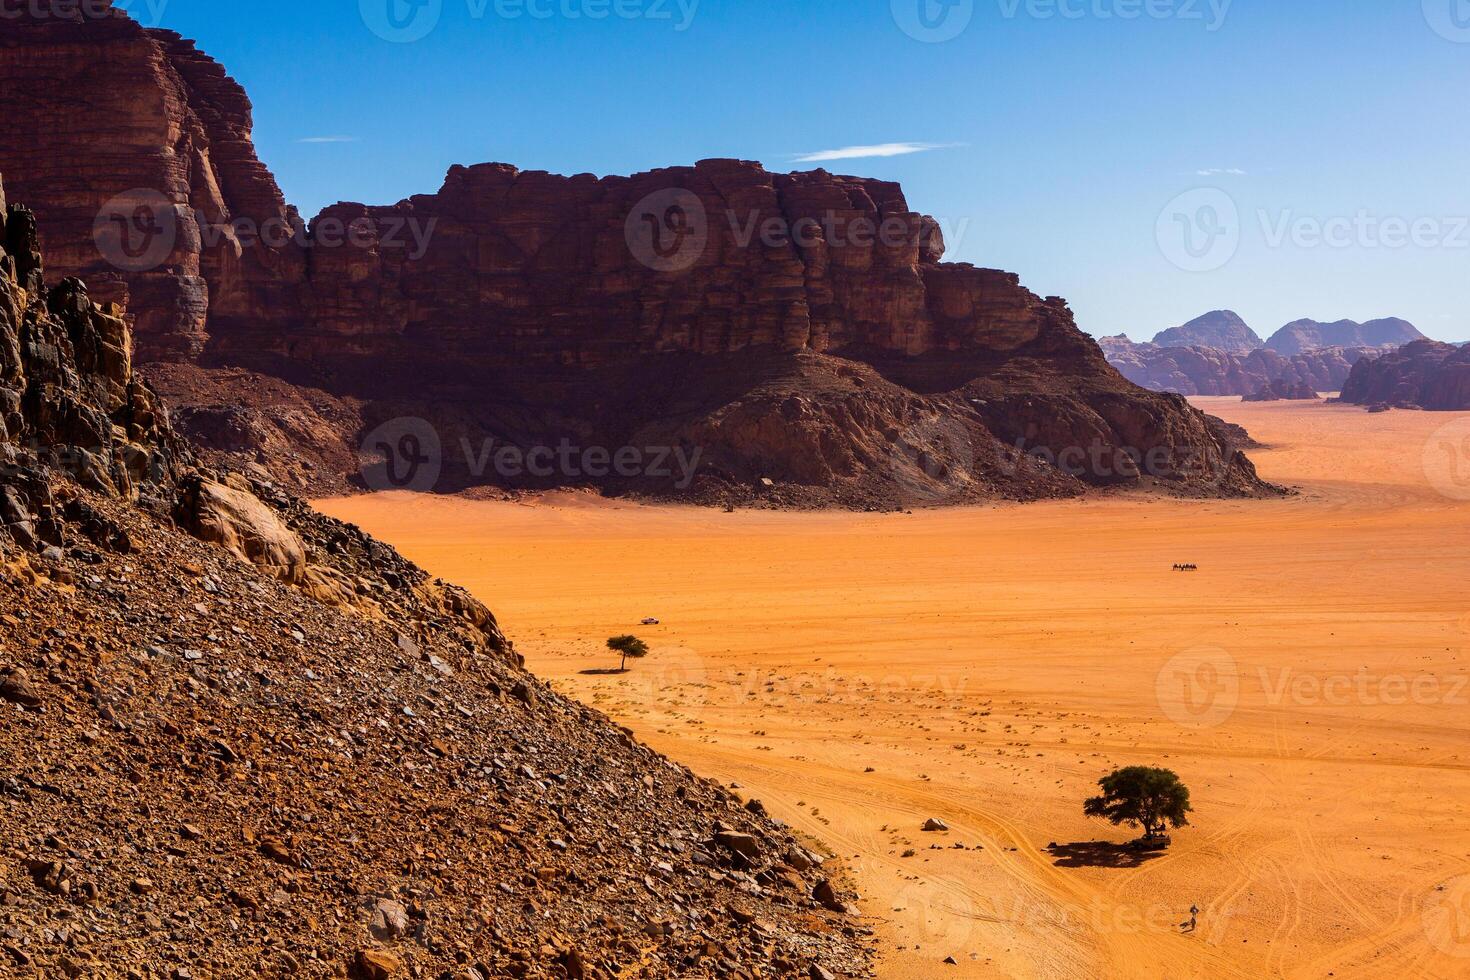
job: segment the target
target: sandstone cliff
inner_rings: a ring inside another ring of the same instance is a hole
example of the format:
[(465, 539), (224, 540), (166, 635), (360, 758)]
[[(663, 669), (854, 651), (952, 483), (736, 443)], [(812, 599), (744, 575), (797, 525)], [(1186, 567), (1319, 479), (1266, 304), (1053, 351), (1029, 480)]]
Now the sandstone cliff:
[(0, 907), (4, 907), (0, 973), (7, 977), (433, 977), (603, 980), (624, 975), (870, 976), (871, 946), (851, 915), (837, 867), (751, 804), (653, 753), (600, 714), (560, 696), (526, 673), (486, 607), (405, 561), (392, 549), (261, 482), (203, 471), (171, 432), (166, 411), (132, 367), (130, 335), (121, 308), (95, 306), (79, 279), (47, 287), (32, 213), (4, 205), (0, 190)]
[(1370, 406), (1381, 405), (1443, 411), (1470, 411), (1470, 347), (1451, 345), (1424, 340), (1408, 344), (1397, 350), (1362, 360), (1357, 364), (1342, 390), (1342, 401)]
[(209, 315), (242, 311), (242, 304), (270, 302), (273, 284), (299, 279), (301, 258), (296, 251), (247, 248), (239, 239), (238, 228), (287, 228), (301, 223), (252, 149), (250, 104), (243, 90), (216, 64), (174, 33), (142, 28), (117, 9), (94, 19), (98, 3), (78, 4), (74, 19), (29, 16), (29, 6), (6, 18), (0, 38), (0, 91), (7, 111), (0, 132), (0, 171), (8, 175), (12, 195), (33, 205), (40, 217), (49, 264), (60, 277), (84, 277), (98, 298), (127, 304), (137, 319), (140, 360), (193, 357), (203, 349)]
[(1278, 382), (1322, 392), (1340, 391), (1355, 362), (1372, 351), (1354, 348), (1326, 348), (1288, 357), (1263, 347), (1243, 355), (1206, 347), (1161, 347), (1151, 344), (1133, 344), (1124, 335), (1099, 341), (1111, 364), (1130, 380), (1152, 390), (1173, 391), (1188, 395), (1249, 395)]
[[(220, 67), (175, 35), (142, 29), (114, 10), (106, 18), (17, 23), (0, 42), (0, 79), (15, 120), (0, 147), (0, 159), (41, 215), (61, 273), (87, 275), (137, 310), (141, 357), (244, 367), (350, 399), (360, 429), (340, 432), (341, 444), (383, 456), (375, 473), (399, 473), (394, 447), (436, 444), (431, 462), (438, 490), (483, 483), (520, 488), (586, 482), (611, 490), (709, 501), (863, 506), (1070, 494), (1098, 485), (1160, 485), (1190, 493), (1254, 493), (1266, 490), (1220, 430), (1180, 401), (1141, 392), (1112, 370), (1060, 300), (1036, 297), (1008, 273), (942, 262), (944, 239), (935, 221), (912, 211), (897, 184), (825, 173), (771, 174), (755, 163), (719, 159), (627, 177), (559, 176), (494, 164), (452, 168), (441, 190), (385, 207), (337, 204), (303, 227), (250, 147), (250, 103)], [(525, 466), (563, 446), (597, 454), (697, 460), (683, 476), (664, 467)], [(218, 432), (254, 428), (261, 446), (288, 441), (289, 419), (195, 417)], [(339, 452), (285, 462), (294, 474)], [(519, 454), (516, 466), (499, 466), (501, 448)]]

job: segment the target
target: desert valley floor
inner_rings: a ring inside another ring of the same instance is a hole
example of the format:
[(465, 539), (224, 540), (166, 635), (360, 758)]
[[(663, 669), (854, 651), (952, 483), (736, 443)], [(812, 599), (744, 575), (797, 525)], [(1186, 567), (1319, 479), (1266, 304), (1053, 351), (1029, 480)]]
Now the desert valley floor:
[[(1470, 502), (1470, 416), (1409, 412), (1370, 415), (1350, 406), (1199, 399), (1202, 408), (1244, 425), (1268, 447), (1251, 453), (1265, 477), (1301, 491), (1289, 500), (1226, 502), (1118, 499), (889, 514), (734, 512), (639, 506), (568, 494), (519, 504), (383, 494), (321, 503), (488, 602), (538, 673), (633, 728), (651, 745), (703, 773), (725, 780), (840, 856), (853, 871), (883, 946), (886, 978), (1470, 977)], [(1133, 836), (1080, 812), (1099, 775), (1128, 763), (1173, 767), (1194, 791), (1195, 818), (1165, 855), (1146, 860), (1107, 845)], [(588, 673), (617, 665), (602, 642), (625, 631), (644, 635), (654, 652), (625, 675)], [(1180, 930), (1192, 903), (1201, 909), (1196, 932)], [(931, 816), (948, 823), (948, 833), (920, 832)]]

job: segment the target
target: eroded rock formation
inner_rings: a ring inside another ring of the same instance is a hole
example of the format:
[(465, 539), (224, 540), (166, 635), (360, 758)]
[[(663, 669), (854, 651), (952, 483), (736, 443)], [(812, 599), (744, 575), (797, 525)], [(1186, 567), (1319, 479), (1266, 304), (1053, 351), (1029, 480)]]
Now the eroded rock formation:
[[(120, 307), (94, 305), (83, 282), (68, 278), (50, 289), (46, 286), (34, 216), (22, 206), (8, 207), (0, 184), (0, 552), (15, 546), (29, 550), (65, 545), (66, 501), (53, 497), (49, 472), (63, 472), (79, 488), (113, 497), (133, 498), (148, 486), (172, 480), (180, 449), (152, 390), (133, 372), (128, 328)], [(107, 528), (80, 518), (77, 522), (102, 543), (117, 543)]]
[(1152, 390), (1177, 392), (1188, 395), (1253, 395), (1263, 387), (1282, 383), (1322, 392), (1340, 392), (1355, 362), (1372, 351), (1352, 348), (1326, 348), (1288, 357), (1263, 347), (1243, 355), (1206, 347), (1162, 347), (1151, 344), (1134, 344), (1125, 336), (1105, 338), (1099, 341), (1111, 364), (1130, 380)]
[[(483, 482), (516, 487), (592, 482), (606, 489), (729, 501), (756, 495), (786, 504), (890, 505), (914, 500), (1071, 494), (1093, 485), (1164, 484), (1189, 493), (1254, 493), (1264, 489), (1243, 457), (1185, 403), (1141, 392), (1111, 369), (1060, 299), (1036, 297), (1005, 272), (942, 262), (944, 240), (936, 221), (912, 211), (897, 184), (825, 173), (774, 174), (751, 162), (714, 160), (627, 177), (560, 176), (497, 164), (452, 168), (441, 190), (382, 208), (340, 203), (302, 227), (250, 145), (250, 102), (221, 68), (175, 34), (145, 30), (114, 10), (106, 18), (17, 23), (0, 42), (0, 80), (17, 121), (0, 146), (0, 167), (15, 169), (43, 219), (63, 274), (86, 274), (133, 298), (142, 356), (258, 370), (361, 403), (362, 429), (341, 434), (346, 445), (404, 418), (425, 418), (440, 449), (444, 489)], [(499, 467), (498, 447), (529, 455), (566, 444), (612, 454), (631, 448), (701, 460), (691, 477), (614, 473), (588, 479), (588, 467)], [(262, 446), (290, 428), (290, 419), (249, 419)], [(99, 90), (107, 97), (70, 101), (64, 92)], [(366, 448), (407, 446), (396, 435)], [(284, 463), (298, 478), (309, 459)]]
[(1227, 310), (1217, 310), (1203, 315), (1180, 326), (1163, 331), (1155, 336), (1153, 343), (1160, 347), (1205, 347), (1238, 354), (1246, 354), (1263, 346), (1263, 341), (1247, 323), (1235, 312)]
[(1342, 320), (1330, 323), (1306, 319), (1295, 321), (1284, 326), (1268, 339), (1266, 346), (1282, 355), (1291, 356), (1329, 347), (1364, 348), (1395, 348), (1425, 337), (1413, 324), (1400, 318), (1381, 318), (1362, 323), (1350, 320)]
[(1311, 386), (1302, 382), (1292, 383), (1282, 379), (1263, 385), (1255, 392), (1244, 397), (1245, 402), (1270, 402), (1287, 400), (1298, 401), (1310, 401), (1319, 399), (1321, 395)]
[(462, 590), (433, 579), (385, 545), (260, 482), (197, 470), (189, 448), (174, 444), (165, 410), (131, 368), (129, 328), (118, 307), (98, 308), (75, 278), (46, 289), (31, 212), (0, 205), (0, 838), (4, 929), (0, 973), (7, 977), (579, 977), (729, 975), (871, 977), (872, 944), (855, 918), (841, 869), (750, 802), (652, 752), (599, 713), (565, 698), (527, 673), (488, 609)]
[(1362, 360), (1356, 365), (1342, 391), (1341, 401), (1370, 406), (1384, 406), (1446, 411), (1470, 411), (1470, 348), (1424, 340), (1408, 344), (1397, 350)]

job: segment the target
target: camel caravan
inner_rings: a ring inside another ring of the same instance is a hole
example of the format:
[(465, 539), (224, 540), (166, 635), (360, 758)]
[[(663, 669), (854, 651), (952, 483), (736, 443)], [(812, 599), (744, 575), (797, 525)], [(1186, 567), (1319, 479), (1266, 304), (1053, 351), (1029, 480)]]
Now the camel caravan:
[(1173, 571), (1178, 572), (1194, 572), (1199, 570), (1198, 566), (1194, 564), (1184, 564), (1176, 563), (1173, 567)]

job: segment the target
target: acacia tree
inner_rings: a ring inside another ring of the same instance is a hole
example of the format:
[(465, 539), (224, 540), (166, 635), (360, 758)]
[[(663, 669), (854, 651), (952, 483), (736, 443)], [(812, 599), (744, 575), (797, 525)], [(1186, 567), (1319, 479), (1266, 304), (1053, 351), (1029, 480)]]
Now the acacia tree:
[(633, 635), (623, 635), (610, 638), (607, 642), (607, 647), (614, 652), (621, 654), (622, 658), (620, 671), (627, 671), (626, 663), (628, 658), (640, 659), (649, 655), (649, 648), (645, 642)]
[(1146, 839), (1158, 838), (1169, 826), (1176, 828), (1188, 825), (1188, 814), (1193, 810), (1188, 789), (1173, 771), (1160, 768), (1136, 766), (1117, 770), (1098, 781), (1103, 794), (1087, 800), (1084, 804), (1085, 816), (1106, 818), (1114, 825), (1131, 824), (1142, 828)]

